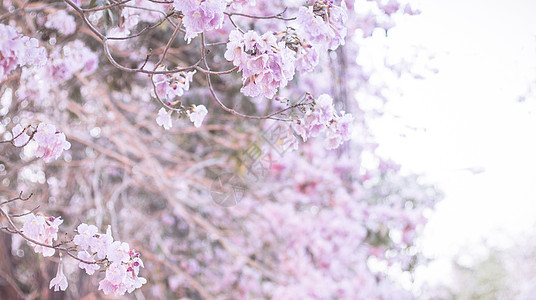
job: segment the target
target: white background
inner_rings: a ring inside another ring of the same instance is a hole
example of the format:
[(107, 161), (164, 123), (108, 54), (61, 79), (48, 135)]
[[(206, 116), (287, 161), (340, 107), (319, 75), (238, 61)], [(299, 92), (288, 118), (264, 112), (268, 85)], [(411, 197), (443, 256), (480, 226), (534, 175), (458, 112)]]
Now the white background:
[[(416, 4), (423, 14), (397, 19), (397, 26), (389, 31), (389, 37), (385, 39), (385, 33), (376, 31), (361, 59), (372, 58), (381, 51), (388, 51), (405, 58), (417, 52), (427, 54), (417, 56), (416, 68), (425, 79), (418, 80), (404, 76), (393, 83), (393, 89), (400, 92), (390, 94), (385, 115), (372, 124), (379, 146), (378, 152), (402, 164), (404, 172), (414, 172), (425, 175), (428, 182), (435, 183), (445, 194), (445, 198), (436, 208), (421, 242), (424, 254), (437, 260), (417, 273), (417, 280), (446, 281), (450, 259), (456, 255), (478, 256), (479, 245), (507, 246), (509, 237), (533, 231), (536, 217), (536, 1), (523, 0), (503, 1), (427, 0)], [(438, 73), (425, 69), (425, 64), (436, 68)]]

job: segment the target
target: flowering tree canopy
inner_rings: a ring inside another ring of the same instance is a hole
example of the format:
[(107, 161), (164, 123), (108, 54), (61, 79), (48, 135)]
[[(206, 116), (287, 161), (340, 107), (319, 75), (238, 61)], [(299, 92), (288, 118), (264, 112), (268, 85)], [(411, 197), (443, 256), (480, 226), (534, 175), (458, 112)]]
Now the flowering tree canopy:
[(68, 298), (138, 295), (141, 299), (408, 299), (413, 297), (392, 275), (412, 271), (419, 257), (414, 244), (416, 235), (427, 222), (426, 213), (440, 197), (432, 187), (421, 184), (417, 175), (401, 175), (398, 164), (375, 155), (375, 144), (366, 122), (375, 113), (360, 107), (362, 94), (382, 98), (382, 88), (368, 81), (372, 73), (356, 62), (362, 42), (378, 28), (387, 32), (394, 24), (393, 15), (418, 13), (408, 4), (396, 0), (356, 3), (352, 1), (136, 0), (108, 1), (94, 0), (32, 1), (6, 0), (0, 9), (0, 227), (6, 234), (1, 248), (11, 257), (1, 259), (0, 291), (15, 298), (52, 298), (54, 292), (65, 291)]

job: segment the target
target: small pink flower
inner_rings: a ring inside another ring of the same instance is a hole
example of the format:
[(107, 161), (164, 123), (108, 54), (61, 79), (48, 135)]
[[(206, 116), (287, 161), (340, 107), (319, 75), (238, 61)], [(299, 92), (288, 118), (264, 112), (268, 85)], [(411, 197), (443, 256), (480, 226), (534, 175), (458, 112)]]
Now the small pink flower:
[[(96, 270), (100, 269), (100, 266), (97, 264), (88, 264), (81, 262), (80, 261), (79, 266), (80, 268), (85, 270), (88, 275), (92, 275)], [(95, 262), (95, 260), (92, 255), (91, 255), (86, 251), (80, 251), (77, 256), (80, 259), (90, 262)]]
[(95, 236), (96, 233), (97, 235), (98, 229), (96, 226), (92, 225), (88, 225), (84, 223), (81, 223), (77, 228), (78, 234), (74, 237), (73, 241), (76, 245), (80, 246), (83, 250), (87, 250), (89, 246), (96, 242), (97, 238)]
[(199, 33), (216, 29), (221, 28), (224, 18), (224, 11), (227, 4), (225, 0), (205, 0), (201, 1), (193, 0), (175, 0), (173, 4), (176, 11), (181, 11), (184, 15), (183, 20), (183, 24), (186, 30), (185, 40), (189, 41)]
[(109, 261), (120, 264), (122, 262), (128, 262), (130, 258), (129, 251), (129, 245), (126, 243), (118, 241), (114, 241), (108, 248), (107, 253), (107, 257)]
[(68, 286), (68, 282), (66, 277), (63, 272), (63, 267), (62, 260), (60, 257), (60, 263), (59, 263), (57, 272), (56, 277), (54, 277), (50, 282), (49, 287), (51, 290), (53, 286), (54, 287), (54, 291), (58, 291), (60, 290), (65, 291)]
[(157, 124), (163, 127), (164, 127), (165, 130), (169, 130), (172, 126), (172, 124), (171, 115), (173, 111), (172, 110), (166, 111), (166, 109), (162, 107), (159, 111), (156, 120)]
[(123, 295), (127, 289), (122, 285), (115, 284), (105, 278), (99, 282), (99, 286), (98, 289), (101, 290), (107, 295), (113, 294), (118, 295)]
[(71, 145), (70, 143), (66, 141), (65, 134), (57, 131), (54, 125), (41, 123), (38, 127), (36, 132), (34, 136), (34, 140), (38, 143), (38, 147), (36, 153), (36, 157), (42, 157), (46, 162), (50, 161), (53, 156), (56, 160), (60, 156), (63, 151), (70, 149)]
[(106, 275), (105, 279), (109, 281), (113, 284), (116, 285), (120, 285), (123, 281), (127, 275), (126, 269), (123, 265), (116, 263), (112, 263), (108, 268), (106, 271)]
[(144, 278), (135, 276), (127, 275), (127, 276), (124, 281), (124, 284), (127, 289), (127, 292), (131, 293), (131, 292), (137, 288), (139, 288), (148, 281)]
[(193, 122), (195, 127), (199, 127), (201, 126), (204, 119), (208, 112), (205, 106), (203, 105), (196, 106), (194, 105), (192, 110), (189, 114), (190, 121)]
[(113, 242), (113, 238), (111, 234), (111, 228), (109, 225), (106, 232), (106, 234), (101, 234), (99, 238), (92, 244), (89, 246), (91, 246), (91, 250), (97, 254), (97, 258), (102, 259), (106, 257), (106, 254), (108, 250), (108, 248)]

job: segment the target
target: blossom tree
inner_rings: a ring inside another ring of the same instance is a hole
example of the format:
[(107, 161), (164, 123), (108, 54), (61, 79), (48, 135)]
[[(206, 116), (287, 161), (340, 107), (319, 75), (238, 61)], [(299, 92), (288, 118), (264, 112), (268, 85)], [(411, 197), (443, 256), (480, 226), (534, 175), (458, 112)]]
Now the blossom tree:
[(0, 218), (3, 235), (0, 290), (14, 298), (53, 298), (62, 291), (67, 298), (124, 296), (134, 293), (137, 298), (164, 299), (412, 299), (393, 274), (411, 273), (419, 258), (414, 238), (426, 223), (426, 213), (440, 197), (433, 187), (422, 185), (417, 175), (401, 175), (398, 164), (375, 155), (376, 146), (366, 123), (373, 113), (360, 107), (361, 94), (382, 98), (382, 88), (369, 82), (371, 74), (355, 61), (363, 40), (377, 30), (390, 30), (395, 15), (418, 13), (410, 5), (396, 0), (360, 2), (347, 1), (139, 0), (108, 1), (94, 0), (32, 1), (3, 1), (0, 10), (0, 177)]

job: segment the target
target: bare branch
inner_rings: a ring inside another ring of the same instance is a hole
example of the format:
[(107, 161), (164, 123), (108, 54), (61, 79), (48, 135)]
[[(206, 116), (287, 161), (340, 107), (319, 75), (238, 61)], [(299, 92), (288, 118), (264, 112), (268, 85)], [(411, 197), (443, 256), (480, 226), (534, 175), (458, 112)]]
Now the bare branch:
[(4, 201), (0, 203), (0, 206), (6, 204), (13, 202), (18, 200), (25, 201), (29, 200), (33, 195), (33, 193), (32, 192), (29, 196), (25, 197), (22, 196), (23, 192), (22, 190), (17, 197), (9, 200)]

